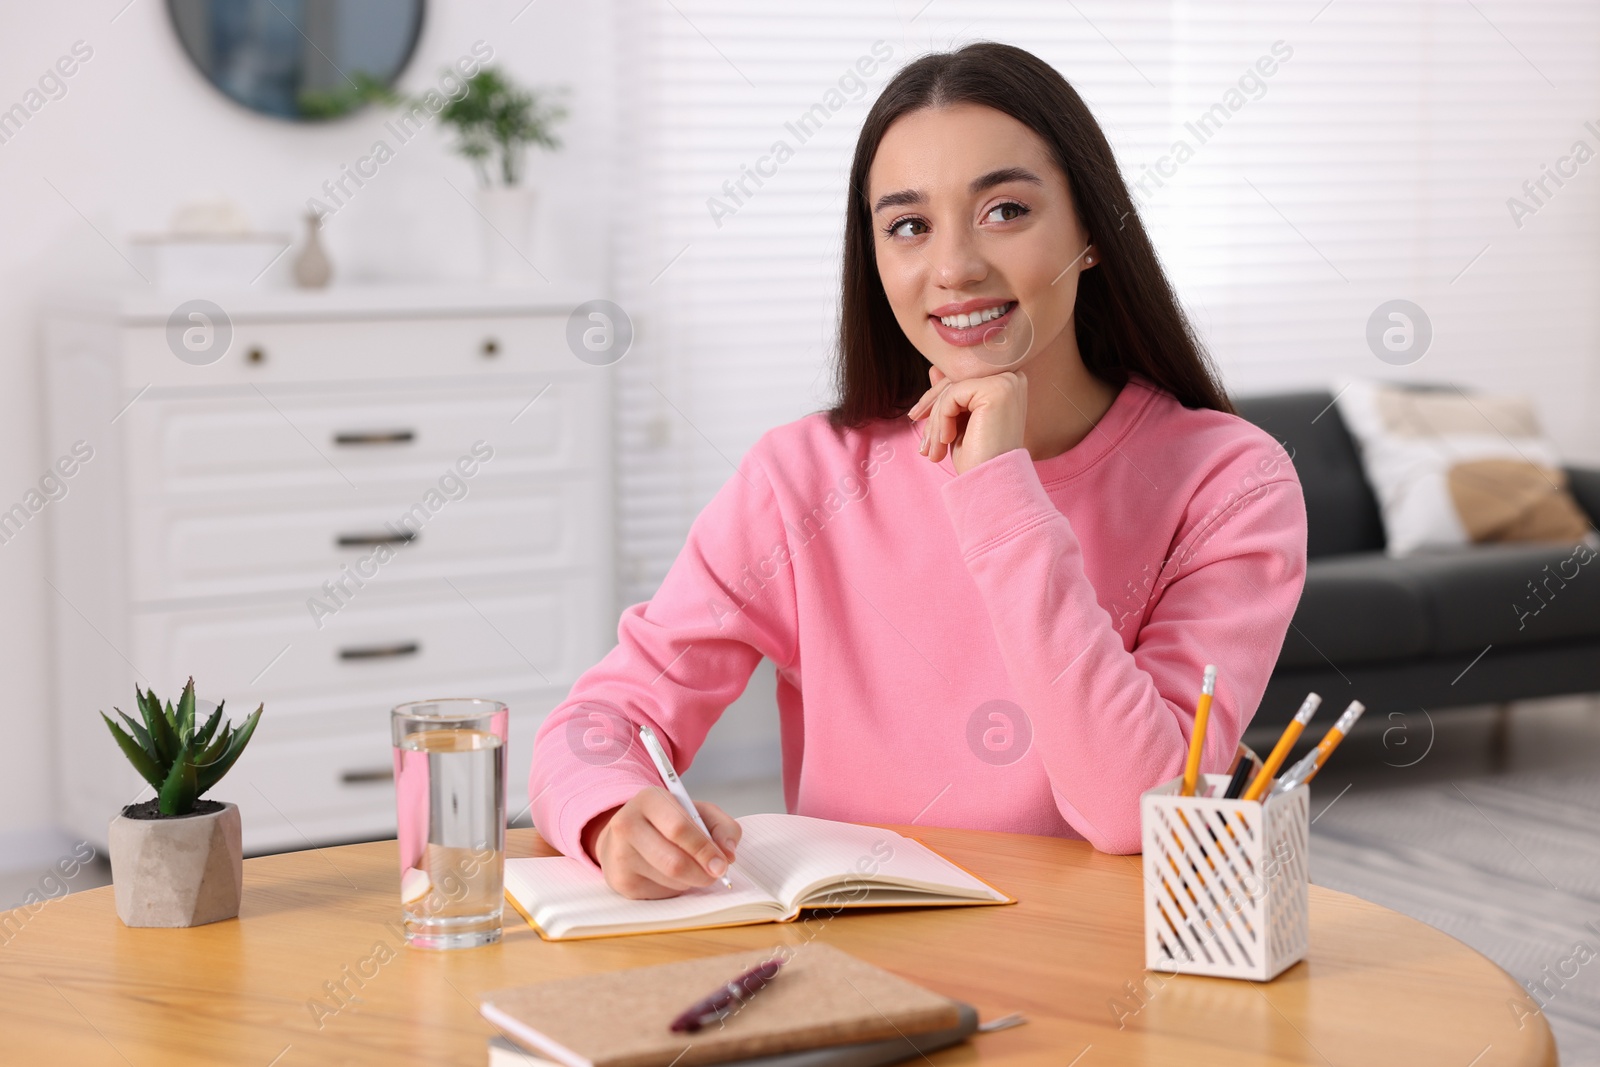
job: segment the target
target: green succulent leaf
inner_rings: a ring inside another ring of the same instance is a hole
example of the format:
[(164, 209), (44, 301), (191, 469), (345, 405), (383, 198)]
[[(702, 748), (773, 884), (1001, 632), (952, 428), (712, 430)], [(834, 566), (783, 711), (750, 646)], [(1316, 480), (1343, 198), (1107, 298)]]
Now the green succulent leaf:
[(151, 736), (152, 750), (157, 758), (161, 758), (160, 748), (156, 741), (156, 733), (153, 726), (153, 720), (145, 696), (145, 692), (136, 687), (136, 694), (140, 720), (146, 728), (147, 735)]
[(162, 770), (137, 741), (102, 712), (102, 716), (119, 747), (138, 773), (154, 788), (161, 789), (163, 782)]
[(157, 755), (147, 730), (139, 723), (118, 708), (113, 708), (126, 726), (129, 734), (153, 761), (157, 760)]
[(164, 769), (169, 768), (178, 755), (181, 745), (174, 731), (170, 720), (152, 689), (147, 691), (145, 697), (141, 699), (141, 706), (158, 761)]
[(136, 684), (136, 697), (142, 717), (148, 718), (152, 711), (159, 709), (159, 703), (156, 699), (153, 690), (147, 691), (140, 689)]
[(223, 755), (238, 728), (228, 724), (220, 728), (206, 746), (196, 757), (194, 761), (197, 767), (203, 770)]
[(174, 763), (165, 781), (160, 785), (158, 807), (163, 815), (184, 815), (192, 811), (199, 794), (196, 768), (192, 760), (193, 752), (186, 745)]
[(217, 707), (202, 727), (195, 734), (192, 742), (197, 751), (202, 750), (210, 743), (213, 734), (221, 720), (225, 700), (218, 703)]
[(203, 761), (198, 770), (198, 795), (203, 795), (221, 779), (238, 759), (250, 739), (264, 709), (264, 704), (249, 715), (241, 727), (232, 730), (227, 739), (226, 749), (213, 760)]
[(187, 681), (180, 697), (177, 709), (175, 731), (182, 742), (189, 743), (194, 731), (195, 709), (194, 681), (192, 675)]

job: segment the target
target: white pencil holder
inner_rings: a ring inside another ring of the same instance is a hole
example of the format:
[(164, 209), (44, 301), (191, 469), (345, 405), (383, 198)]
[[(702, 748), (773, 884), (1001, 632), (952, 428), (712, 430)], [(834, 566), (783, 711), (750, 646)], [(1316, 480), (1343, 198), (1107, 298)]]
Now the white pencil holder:
[[(1307, 955), (1309, 914), (1308, 789), (1304, 784), (1265, 802), (1178, 796), (1181, 777), (1149, 790), (1141, 796), (1146, 962), (1148, 970), (1261, 980), (1271, 979)], [(1227, 775), (1203, 775), (1205, 783), (1196, 793), (1221, 792), (1228, 783)]]

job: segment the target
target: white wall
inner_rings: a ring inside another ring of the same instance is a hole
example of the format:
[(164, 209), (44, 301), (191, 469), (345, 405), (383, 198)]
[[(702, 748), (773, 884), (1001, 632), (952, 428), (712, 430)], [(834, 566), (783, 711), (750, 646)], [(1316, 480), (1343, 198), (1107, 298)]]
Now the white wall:
[[(282, 123), (244, 111), (205, 83), (180, 49), (161, 0), (87, 0), (70, 4), (8, 5), (0, 15), (0, 111), (12, 106), (79, 40), (93, 55), (0, 151), (0, 501), (9, 507), (44, 473), (36, 308), (50, 287), (99, 281), (144, 286), (119, 254), (129, 235), (164, 230), (176, 206), (198, 196), (223, 193), (243, 206), (258, 229), (299, 234), (305, 199), (369, 149), (388, 115), (377, 111), (318, 127)], [(413, 91), (436, 83), (439, 71), (482, 39), (494, 49), (494, 61), (526, 85), (569, 85), (572, 116), (562, 129), (566, 147), (556, 156), (531, 159), (529, 179), (542, 190), (536, 265), (552, 280), (592, 284), (598, 296), (605, 273), (606, 190), (613, 137), (611, 5), (602, 0), (432, 0), (418, 50), (400, 85)], [(53, 859), (51, 689), (47, 632), (55, 595), (44, 581), (49, 527), (33, 522), (0, 550), (0, 679), (0, 868)], [(447, 181), (470, 196), (474, 175), (430, 129), (404, 146), (326, 225), (325, 238), (339, 280), (468, 278), (478, 270), (477, 215)], [(286, 284), (290, 252), (260, 284)], [(86, 746), (110, 743), (104, 735), (83, 738)], [(71, 508), (71, 495), (50, 507)]]

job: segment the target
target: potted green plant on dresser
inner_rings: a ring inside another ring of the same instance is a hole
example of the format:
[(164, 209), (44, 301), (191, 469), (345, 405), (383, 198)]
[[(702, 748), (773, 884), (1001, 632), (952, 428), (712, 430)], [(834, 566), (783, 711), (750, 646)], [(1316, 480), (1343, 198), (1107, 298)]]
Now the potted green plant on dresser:
[(223, 722), (223, 702), (197, 727), (194, 682), (190, 677), (175, 708), (170, 701), (163, 704), (152, 690), (135, 691), (142, 722), (115, 708), (122, 725), (101, 714), (121, 750), (140, 775), (158, 792), (155, 799), (127, 805), (110, 823), (108, 844), (117, 913), (129, 927), (190, 927), (236, 917), (242, 897), (241, 821), (236, 804), (200, 799), (232, 768), (249, 740), (264, 709), (260, 706), (239, 726)]
[(530, 145), (553, 151), (562, 145), (554, 130), (569, 114), (558, 98), (563, 90), (537, 91), (521, 87), (500, 70), (487, 66), (465, 81), (465, 94), (451, 97), (441, 109), (428, 101), (439, 96), (436, 92), (406, 103), (413, 116), (419, 107), (437, 113), (441, 122), (456, 131), (455, 151), (472, 163), (479, 181), (476, 209), (481, 217), (484, 264), (491, 282), (526, 282), (540, 276), (532, 263), (536, 192), (524, 183), (526, 150)]

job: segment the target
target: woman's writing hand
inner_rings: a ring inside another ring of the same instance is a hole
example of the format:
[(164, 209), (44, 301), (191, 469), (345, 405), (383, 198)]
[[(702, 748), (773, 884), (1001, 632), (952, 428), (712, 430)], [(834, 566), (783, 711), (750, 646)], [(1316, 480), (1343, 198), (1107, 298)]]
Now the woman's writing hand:
[(948, 380), (937, 367), (930, 367), (930, 388), (907, 414), (913, 421), (927, 415), (921, 452), (936, 463), (949, 451), (959, 475), (986, 460), (1023, 446), (1027, 406), (1027, 380), (1015, 372), (1005, 372), (957, 381)]
[(715, 804), (697, 802), (696, 806), (712, 835), (709, 840), (672, 796), (659, 787), (646, 787), (620, 807), (596, 817), (584, 828), (582, 845), (601, 867), (609, 886), (624, 896), (640, 900), (675, 896), (688, 889), (706, 886), (722, 876), (733, 859), (743, 828)]

